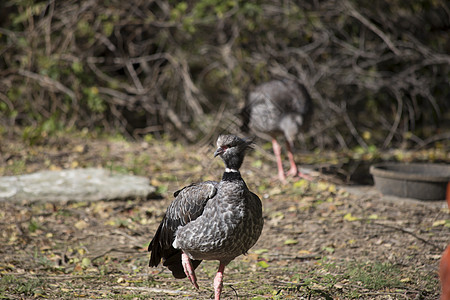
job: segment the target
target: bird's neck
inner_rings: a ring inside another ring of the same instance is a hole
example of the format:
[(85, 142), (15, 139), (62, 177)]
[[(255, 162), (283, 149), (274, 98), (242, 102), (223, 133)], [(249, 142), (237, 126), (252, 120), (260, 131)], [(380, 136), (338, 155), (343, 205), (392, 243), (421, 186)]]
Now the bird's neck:
[(230, 181), (243, 179), (241, 177), (241, 175), (238, 169), (229, 168), (227, 167), (224, 172), (223, 175), (222, 180), (225, 181)]

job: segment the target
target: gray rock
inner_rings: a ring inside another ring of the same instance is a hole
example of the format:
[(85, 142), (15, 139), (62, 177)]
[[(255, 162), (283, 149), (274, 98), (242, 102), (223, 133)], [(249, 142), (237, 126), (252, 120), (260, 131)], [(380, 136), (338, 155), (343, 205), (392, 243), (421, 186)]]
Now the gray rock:
[(148, 178), (125, 174), (116, 174), (104, 169), (88, 168), (86, 169), (72, 169), (57, 171), (43, 171), (31, 174), (15, 176), (8, 176), (0, 177), (0, 201), (4, 201), (51, 202), (80, 201), (93, 201), (119, 199), (142, 197), (146, 198), (155, 193), (156, 188), (150, 185)]

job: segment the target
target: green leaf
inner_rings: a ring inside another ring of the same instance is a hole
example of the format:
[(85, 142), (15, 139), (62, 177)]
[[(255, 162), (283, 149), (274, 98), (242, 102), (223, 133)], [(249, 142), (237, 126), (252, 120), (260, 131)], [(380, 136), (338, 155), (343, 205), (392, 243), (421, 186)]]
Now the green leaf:
[(309, 182), (308, 181), (304, 179), (301, 179), (297, 181), (293, 184), (294, 189), (295, 188), (303, 188), (309, 186)]
[(253, 166), (251, 167), (260, 168), (261, 168), (263, 164), (262, 160), (256, 160), (254, 161), (253, 161), (251, 165)]
[(359, 218), (352, 216), (352, 214), (350, 213), (346, 213), (348, 214), (344, 215), (343, 219), (347, 221), (351, 221), (350, 222), (358, 220)]
[(157, 193), (159, 194), (163, 194), (167, 192), (168, 190), (168, 185), (161, 185), (157, 187)]
[(268, 251), (268, 249), (258, 249), (253, 251), (255, 252), (253, 253), (260, 255), (261, 254), (269, 252)]
[(260, 261), (256, 264), (260, 267), (263, 268), (268, 268), (269, 266), (267, 262), (265, 261)]
[(284, 244), (287, 245), (293, 245), (298, 243), (298, 241), (294, 239), (289, 239), (285, 240)]
[(81, 262), (82, 267), (86, 268), (90, 266), (91, 264), (91, 260), (89, 259), (90, 258), (84, 257)]
[(336, 250), (332, 247), (323, 247), (322, 249), (329, 253), (332, 253)]
[(73, 71), (77, 74), (79, 74), (83, 72), (83, 66), (81, 62), (77, 61), (76, 61), (72, 63), (71, 67)]

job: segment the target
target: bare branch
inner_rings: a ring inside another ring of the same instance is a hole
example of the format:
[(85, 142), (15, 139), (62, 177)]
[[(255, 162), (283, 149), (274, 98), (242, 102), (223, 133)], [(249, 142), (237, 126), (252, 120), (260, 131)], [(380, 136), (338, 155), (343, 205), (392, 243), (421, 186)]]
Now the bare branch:
[(74, 92), (59, 82), (47, 76), (43, 75), (42, 75), (28, 71), (27, 70), (19, 69), (18, 74), (36, 81), (41, 85), (49, 88), (53, 88), (60, 91), (64, 93), (71, 98), (74, 103), (75, 105), (77, 101), (77, 98)]

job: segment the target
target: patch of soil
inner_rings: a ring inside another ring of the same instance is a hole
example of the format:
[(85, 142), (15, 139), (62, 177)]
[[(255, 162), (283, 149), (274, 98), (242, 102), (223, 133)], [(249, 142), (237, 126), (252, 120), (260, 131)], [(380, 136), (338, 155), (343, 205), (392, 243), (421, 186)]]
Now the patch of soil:
[[(0, 297), (12, 299), (52, 298), (133, 299), (210, 299), (213, 293), (213, 280), (218, 262), (203, 262), (197, 270), (200, 290), (196, 291), (187, 280), (175, 280), (165, 268), (149, 268), (147, 246), (176, 190), (192, 182), (220, 178), (223, 167), (221, 161), (212, 157), (213, 146), (185, 146), (165, 141), (150, 141), (146, 143), (133, 143), (103, 139), (92, 140), (82, 136), (74, 136), (69, 138), (49, 140), (45, 145), (29, 147), (16, 140), (2, 146), (0, 169), (4, 175), (50, 169), (101, 166), (120, 172), (129, 172), (150, 177), (152, 184), (159, 186), (160, 199), (129, 199), (121, 201), (83, 202), (59, 204), (0, 203), (0, 275)], [(441, 253), (450, 240), (450, 221), (448, 210), (443, 202), (391, 201), (372, 191), (357, 194), (317, 177), (311, 182), (294, 179), (283, 185), (270, 176), (276, 175), (274, 162), (262, 159), (257, 151), (247, 157), (242, 169), (243, 176), (251, 190), (256, 192), (263, 201), (265, 226), (260, 239), (247, 256), (240, 256), (225, 269), (223, 298), (244, 299), (437, 299), (439, 294), (437, 269)]]

